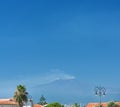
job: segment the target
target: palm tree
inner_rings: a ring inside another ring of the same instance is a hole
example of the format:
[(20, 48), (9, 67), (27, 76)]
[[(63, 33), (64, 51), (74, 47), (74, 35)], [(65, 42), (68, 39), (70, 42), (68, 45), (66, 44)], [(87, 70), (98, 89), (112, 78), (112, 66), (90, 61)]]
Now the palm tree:
[(18, 103), (19, 107), (23, 107), (24, 103), (26, 103), (28, 100), (28, 96), (27, 98), (28, 92), (26, 92), (26, 90), (25, 86), (21, 85), (18, 85), (16, 90), (14, 94), (14, 100)]

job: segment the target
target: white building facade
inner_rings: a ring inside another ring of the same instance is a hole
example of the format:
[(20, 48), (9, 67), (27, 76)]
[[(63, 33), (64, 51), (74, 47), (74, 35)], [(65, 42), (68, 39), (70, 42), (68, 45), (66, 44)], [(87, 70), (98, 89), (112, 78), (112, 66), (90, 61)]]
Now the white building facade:
[(0, 107), (18, 107), (18, 104), (12, 99), (0, 99)]

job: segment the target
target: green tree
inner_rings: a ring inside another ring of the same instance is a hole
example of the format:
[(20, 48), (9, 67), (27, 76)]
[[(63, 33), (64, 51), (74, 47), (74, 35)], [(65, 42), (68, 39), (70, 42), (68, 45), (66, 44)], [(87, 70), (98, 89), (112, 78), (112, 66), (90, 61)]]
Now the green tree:
[(108, 103), (107, 107), (119, 107), (119, 106), (116, 102), (112, 101)]
[(49, 104), (45, 107), (63, 107), (63, 105), (61, 105), (61, 104), (57, 102), (54, 102)]
[(47, 104), (45, 97), (42, 95), (41, 94), (40, 101), (39, 100), (38, 104), (43, 105)]
[(81, 106), (77, 103), (75, 103), (71, 106), (74, 107), (79, 107)]
[(16, 91), (14, 93), (14, 97), (13, 95), (14, 100), (18, 103), (19, 107), (23, 107), (24, 103), (26, 103), (28, 100), (28, 96), (27, 98), (28, 92), (26, 92), (26, 90), (25, 86), (21, 85), (18, 85)]

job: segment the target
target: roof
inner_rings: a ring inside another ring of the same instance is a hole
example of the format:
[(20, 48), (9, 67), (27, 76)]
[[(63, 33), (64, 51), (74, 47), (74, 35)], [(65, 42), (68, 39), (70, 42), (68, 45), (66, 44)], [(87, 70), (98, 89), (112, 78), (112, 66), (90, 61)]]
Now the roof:
[[(85, 106), (88, 107), (94, 107), (99, 106), (100, 103), (89, 103)], [(103, 102), (105, 103), (101, 103), (102, 107), (107, 107), (108, 103), (109, 102)], [(116, 102), (119, 106), (120, 106), (120, 102)]]
[(17, 103), (12, 99), (0, 99), (0, 105), (17, 105)]
[(38, 104), (34, 104), (34, 107), (43, 107), (43, 106)]
[[(99, 103), (88, 103), (86, 107), (94, 107), (99, 106)], [(101, 103), (102, 105), (102, 107), (107, 107), (107, 103)]]

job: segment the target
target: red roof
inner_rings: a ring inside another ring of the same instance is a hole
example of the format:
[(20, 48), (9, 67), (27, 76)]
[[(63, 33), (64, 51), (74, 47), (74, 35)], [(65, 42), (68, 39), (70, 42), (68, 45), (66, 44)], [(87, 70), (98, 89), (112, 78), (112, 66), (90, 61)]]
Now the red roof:
[(34, 104), (34, 107), (43, 107), (43, 106), (38, 104)]
[(0, 105), (16, 105), (17, 103), (12, 99), (0, 99)]
[[(85, 106), (88, 107), (95, 107), (101, 105), (98, 103), (89, 103)], [(109, 102), (103, 102), (105, 103), (101, 103), (102, 107), (107, 107), (108, 103)], [(116, 102), (119, 106), (120, 106), (120, 102)]]
[[(88, 103), (86, 107), (94, 107), (99, 106), (99, 103)], [(107, 103), (102, 103), (102, 107), (107, 107)]]

